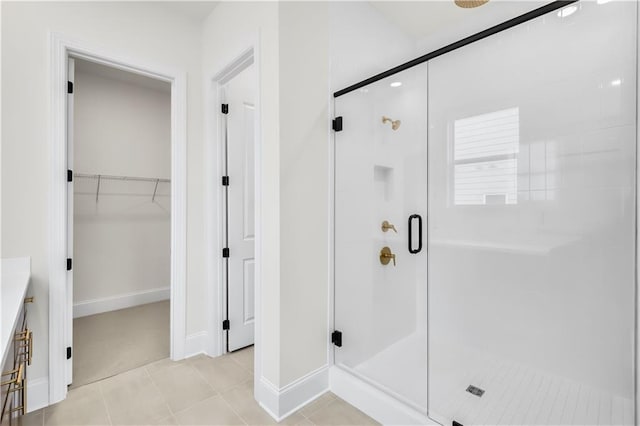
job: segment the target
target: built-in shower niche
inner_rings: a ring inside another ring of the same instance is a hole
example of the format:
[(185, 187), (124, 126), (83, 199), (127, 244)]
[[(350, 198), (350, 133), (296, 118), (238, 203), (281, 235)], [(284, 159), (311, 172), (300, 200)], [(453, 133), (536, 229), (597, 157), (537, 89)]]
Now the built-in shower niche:
[(393, 201), (395, 195), (394, 192), (394, 169), (391, 167), (379, 165), (374, 165), (374, 191), (375, 201), (379, 204), (381, 202), (389, 202)]

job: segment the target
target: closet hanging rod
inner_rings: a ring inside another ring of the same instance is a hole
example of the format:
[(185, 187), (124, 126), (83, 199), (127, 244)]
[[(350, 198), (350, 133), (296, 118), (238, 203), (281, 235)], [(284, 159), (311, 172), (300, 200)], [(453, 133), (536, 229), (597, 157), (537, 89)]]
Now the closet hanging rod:
[(113, 180), (127, 180), (131, 181), (158, 182), (171, 182), (171, 179), (161, 178), (138, 177), (130, 176), (118, 176), (114, 175), (92, 174), (78, 173), (74, 173), (74, 177), (83, 178), (88, 178), (97, 179), (104, 180), (102, 179)]

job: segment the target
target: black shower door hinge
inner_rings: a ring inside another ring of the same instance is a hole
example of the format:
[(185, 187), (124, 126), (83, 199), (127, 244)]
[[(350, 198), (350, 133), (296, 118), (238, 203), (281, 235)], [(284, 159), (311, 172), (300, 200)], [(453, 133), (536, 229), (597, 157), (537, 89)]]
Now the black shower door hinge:
[(332, 129), (337, 132), (342, 131), (343, 129), (343, 117), (341, 116), (339, 116), (332, 120)]
[(229, 186), (229, 176), (222, 176), (222, 185), (225, 186)]
[(66, 261), (66, 269), (67, 271), (71, 271), (72, 269), (72, 260), (71, 258), (67, 258)]
[(72, 349), (71, 347), (67, 347), (66, 350), (66, 359), (71, 359), (72, 355)]
[(69, 94), (73, 94), (73, 82), (69, 81), (67, 83), (67, 93)]
[(223, 330), (229, 330), (230, 328), (230, 323), (228, 319), (224, 320), (223, 321)]
[(336, 346), (341, 347), (342, 345), (342, 332), (337, 330), (336, 330), (332, 332), (331, 337), (331, 342)]
[(73, 171), (68, 169), (67, 172), (67, 182), (72, 182), (73, 180)]
[(230, 252), (229, 248), (223, 248), (222, 250), (222, 254), (223, 258), (229, 258), (230, 254)]
[(229, 112), (229, 105), (227, 104), (222, 104), (221, 107), (221, 112), (224, 114), (228, 114)]

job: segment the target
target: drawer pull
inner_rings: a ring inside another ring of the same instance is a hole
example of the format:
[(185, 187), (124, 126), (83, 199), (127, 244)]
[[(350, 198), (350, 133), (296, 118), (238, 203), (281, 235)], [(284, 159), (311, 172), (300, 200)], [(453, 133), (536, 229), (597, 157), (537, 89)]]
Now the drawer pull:
[[(21, 415), (24, 415), (26, 411), (26, 394), (25, 390), (26, 384), (25, 379), (25, 363), (20, 363), (19, 368), (2, 373), (2, 376), (12, 376), (11, 379), (0, 383), (0, 386), (8, 386), (7, 392), (5, 395), (5, 399), (2, 403), (2, 411), (0, 415), (0, 419), (4, 418), (5, 413), (9, 413), (20, 412)], [(11, 408), (6, 412), (9, 395), (15, 392), (20, 392), (20, 397), (21, 405)]]
[(32, 331), (28, 329), (17, 333), (15, 340), (19, 342), (18, 349), (18, 356), (23, 358), (22, 360), (27, 362), (28, 365), (31, 365), (32, 358), (33, 344), (33, 338)]
[(0, 383), (0, 386), (4, 386), (14, 384), (19, 384), (23, 381), (24, 375), (24, 364), (21, 363), (17, 369), (11, 370), (2, 374), (2, 376), (15, 375), (15, 377), (7, 381)]
[(14, 340), (15, 341), (14, 364), (17, 368), (1, 373), (0, 378), (0, 385), (3, 389), (4, 394), (0, 404), (1, 408), (0, 413), (0, 421), (4, 425), (5, 416), (9, 415), (9, 424), (13, 424), (12, 420), (13, 414), (23, 415), (26, 413), (27, 401), (26, 389), (27, 385), (26, 376), (26, 366), (31, 364), (32, 351), (33, 345), (32, 331), (26, 328), (23, 330), (15, 333)]
[(7, 371), (2, 373), (2, 376), (11, 376), (13, 377), (9, 380), (2, 382), (0, 382), (0, 386), (4, 386), (11, 385), (17, 383), (22, 376), (21, 374), (22, 372), (23, 364), (20, 364), (19, 368), (12, 370)]

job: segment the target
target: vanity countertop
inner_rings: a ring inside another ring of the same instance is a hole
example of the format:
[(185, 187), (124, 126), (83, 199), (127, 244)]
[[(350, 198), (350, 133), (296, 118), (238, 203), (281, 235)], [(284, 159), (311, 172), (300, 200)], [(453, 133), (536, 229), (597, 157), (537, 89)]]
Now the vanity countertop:
[(30, 280), (31, 270), (31, 261), (30, 257), (1, 259), (0, 272), (0, 346), (2, 354), (2, 365), (4, 365), (8, 350), (11, 346), (11, 341), (15, 331), (18, 321), (18, 315), (21, 310)]

